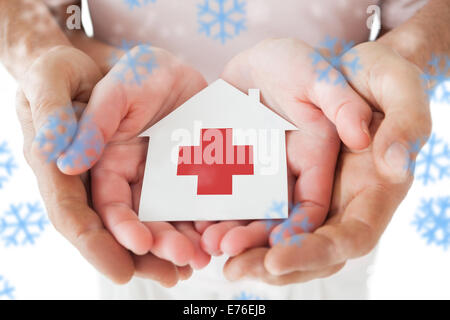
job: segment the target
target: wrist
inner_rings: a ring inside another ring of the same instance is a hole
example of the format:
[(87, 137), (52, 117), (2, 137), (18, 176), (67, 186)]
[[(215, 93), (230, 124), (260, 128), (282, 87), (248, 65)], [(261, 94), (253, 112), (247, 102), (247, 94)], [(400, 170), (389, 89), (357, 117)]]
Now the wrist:
[(416, 65), (417, 65), (422, 71), (429, 59), (426, 36), (421, 28), (414, 26), (410, 26), (407, 28), (399, 28), (386, 34), (377, 41), (378, 42), (388, 46), (404, 58)]
[(33, 63), (41, 56), (47, 53), (60, 47), (65, 47), (69, 46), (72, 47), (69, 41), (53, 42), (48, 44), (44, 46), (35, 46), (32, 42), (24, 41), (24, 43), (20, 46), (13, 47), (8, 50), (2, 58), (3, 62), (10, 73), (18, 80), (25, 74)]
[(450, 52), (450, 32), (448, 26), (448, 22), (450, 18), (450, 13), (448, 0), (433, 0), (424, 5), (416, 14), (407, 21), (382, 37), (379, 41), (388, 45), (400, 54), (423, 70), (427, 63), (431, 58), (433, 54), (438, 55), (443, 54), (448, 55)]
[[(0, 0), (0, 59), (5, 66), (15, 78), (19, 78), (39, 56), (57, 46), (63, 45), (70, 46), (70, 43), (61, 30), (48, 9), (42, 1), (28, 1), (22, 0), (8, 1)], [(23, 12), (27, 13), (26, 17)]]

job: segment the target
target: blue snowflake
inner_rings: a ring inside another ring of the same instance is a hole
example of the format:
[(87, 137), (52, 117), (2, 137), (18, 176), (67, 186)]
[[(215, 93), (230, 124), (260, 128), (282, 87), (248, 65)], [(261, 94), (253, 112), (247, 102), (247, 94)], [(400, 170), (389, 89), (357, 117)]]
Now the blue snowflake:
[(426, 92), (431, 100), (438, 102), (450, 103), (450, 58), (447, 56), (439, 56), (433, 54), (432, 59), (427, 62), (428, 66), (425, 71), (422, 75), (422, 79), (425, 87)]
[(15, 289), (16, 288), (12, 287), (6, 279), (5, 280), (1, 274), (0, 276), (0, 300), (9, 299), (11, 300), (14, 299), (13, 293)]
[(434, 244), (438, 246), (441, 246), (446, 250), (450, 243), (450, 197), (441, 197), (436, 199), (434, 198), (423, 200), (419, 208), (420, 212), (416, 214), (413, 224), (416, 226), (416, 230), (420, 233), (423, 238), (427, 240), (427, 244)]
[[(265, 221), (266, 229), (269, 230), (276, 225), (281, 224), (281, 229), (271, 234), (274, 246), (279, 243), (287, 245), (294, 245), (300, 246), (305, 236), (298, 234), (299, 231), (308, 232), (312, 230), (313, 225), (310, 223), (309, 218), (301, 207), (299, 203), (295, 205), (289, 205), (289, 218), (281, 220), (281, 222), (272, 220), (274, 215), (270, 213), (275, 213), (280, 218), (284, 217), (284, 208), (289, 203), (281, 201), (282, 202), (274, 202), (269, 210), (266, 214), (266, 218), (270, 219)], [(290, 240), (286, 241), (288, 237)]]
[(42, 128), (38, 132), (35, 139), (41, 152), (46, 158), (48, 163), (49, 162), (55, 161), (70, 144), (77, 130), (77, 123), (74, 109), (70, 106), (66, 106), (56, 111), (48, 117), (46, 122)]
[(235, 36), (240, 34), (240, 32), (246, 29), (245, 24), (245, 18), (246, 12), (245, 8), (246, 4), (244, 0), (204, 0), (204, 3), (198, 5), (198, 21), (200, 25), (199, 33), (204, 33), (209, 37), (220, 40), (223, 45), (229, 39), (231, 39)]
[(244, 292), (246, 291), (241, 291), (239, 294), (239, 295), (234, 296), (234, 300), (260, 300), (262, 299), (258, 296), (250, 293)]
[(153, 3), (157, 1), (155, 0), (124, 0), (124, 2), (128, 5), (130, 10), (134, 9), (134, 7), (140, 8), (141, 7), (150, 3)]
[(284, 209), (288, 202), (284, 201), (274, 201), (268, 211), (266, 211), (265, 216), (266, 220), (264, 222), (266, 226), (266, 230), (270, 230), (273, 226), (277, 225), (281, 222), (273, 219), (286, 219), (285, 216)]
[(82, 167), (86, 168), (91, 166), (93, 161), (98, 157), (102, 150), (103, 145), (102, 143), (103, 139), (96, 125), (92, 122), (91, 117), (87, 116), (81, 121), (75, 139), (70, 147), (60, 159), (58, 159), (58, 165), (62, 168), (78, 168)]
[(0, 236), (6, 246), (15, 245), (13, 246), (28, 244), (34, 244), (36, 239), (44, 229), (44, 228), (48, 221), (39, 203), (22, 203), (18, 205), (11, 204), (9, 209), (0, 219)]
[(147, 75), (152, 73), (155, 68), (157, 68), (156, 58), (150, 44), (127, 42), (129, 41), (123, 40), (120, 49), (124, 51), (124, 55), (120, 57), (113, 53), (110, 60), (111, 65), (121, 65), (122, 69), (114, 74), (118, 80), (125, 84), (126, 83), (134, 83), (141, 85), (143, 81), (147, 76)]
[[(325, 81), (332, 84), (345, 86), (347, 83), (346, 79), (340, 71), (344, 68), (346, 68), (350, 70), (351, 75), (355, 75), (362, 67), (359, 63), (359, 58), (356, 53), (356, 50), (352, 49), (354, 42), (352, 41), (348, 42), (327, 36), (323, 42), (319, 45), (328, 51), (325, 57), (317, 49), (311, 55), (313, 67), (315, 65), (315, 71), (318, 75), (318, 81)], [(352, 59), (349, 61), (347, 56), (344, 60), (343, 57), (346, 54), (352, 54)], [(336, 76), (331, 76), (332, 71), (337, 69)], [(334, 81), (331, 80), (335, 77)]]
[[(440, 180), (446, 177), (450, 177), (450, 150), (447, 144), (440, 139), (437, 138), (435, 134), (432, 134), (430, 138), (418, 155), (416, 161), (409, 163), (409, 167), (412, 171), (416, 171), (415, 175), (417, 179), (422, 181), (424, 185)], [(417, 153), (424, 141), (424, 139), (419, 139), (410, 145), (409, 152), (412, 154)]]
[(13, 174), (13, 170), (17, 168), (17, 166), (14, 160), (12, 153), (7, 144), (6, 141), (4, 141), (0, 143), (0, 189), (3, 188), (4, 183), (6, 183), (12, 175)]

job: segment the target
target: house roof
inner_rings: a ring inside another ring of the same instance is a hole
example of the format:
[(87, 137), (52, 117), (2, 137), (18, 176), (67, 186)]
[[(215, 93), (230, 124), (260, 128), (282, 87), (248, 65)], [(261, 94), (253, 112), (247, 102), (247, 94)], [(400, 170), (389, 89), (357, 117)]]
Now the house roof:
[(151, 136), (157, 132), (159, 133), (174, 130), (180, 128), (191, 128), (194, 121), (200, 121), (203, 128), (228, 128), (251, 129), (265, 129), (298, 130), (295, 126), (259, 102), (259, 90), (255, 89), (249, 89), (250, 96), (246, 94), (221, 79), (219, 79), (214, 82), (191, 98), (164, 118), (142, 133), (140, 136)]

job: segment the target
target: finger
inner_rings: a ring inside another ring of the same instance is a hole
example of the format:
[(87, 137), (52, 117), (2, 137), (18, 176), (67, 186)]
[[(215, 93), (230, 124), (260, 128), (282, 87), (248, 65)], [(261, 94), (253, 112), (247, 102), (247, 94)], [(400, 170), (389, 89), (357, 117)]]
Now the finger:
[[(371, 138), (368, 130), (371, 120), (372, 112), (370, 107), (365, 100), (357, 94), (349, 84), (343, 79), (343, 85), (338, 85), (322, 81), (317, 79), (311, 79), (311, 86), (307, 92), (307, 96), (309, 100), (321, 109), (329, 120), (335, 124), (339, 136), (345, 145), (351, 149), (361, 150), (367, 148), (371, 141)], [(332, 72), (340, 75), (341, 71), (333, 69)], [(326, 65), (328, 63), (324, 61), (322, 63)], [(329, 65), (324, 68), (332, 67)]]
[[(80, 128), (73, 142), (58, 161), (59, 169), (68, 174), (78, 174), (93, 166), (100, 157), (103, 146), (110, 141), (126, 140), (136, 136), (146, 128), (166, 115), (172, 110), (180, 105), (204, 86), (204, 81), (199, 74), (195, 73), (166, 51), (144, 45), (139, 45), (125, 54), (102, 80), (98, 82), (93, 91), (86, 110), (81, 120), (85, 125)], [(130, 74), (123, 74), (124, 65), (129, 65), (128, 58), (139, 58), (141, 62), (154, 65), (149, 69), (140, 66), (134, 76), (136, 81), (128, 81)], [(74, 163), (67, 163), (67, 156), (78, 154), (84, 149), (91, 150), (90, 154), (87, 159)], [(191, 77), (183, 77), (184, 73), (191, 74)]]
[[(101, 74), (94, 62), (77, 50), (58, 46), (39, 59), (32, 65), (21, 83), (24, 94), (30, 106), (33, 123), (37, 133), (36, 140), (32, 146), (33, 153), (42, 160), (49, 163), (55, 161), (71, 142), (77, 130), (77, 120), (71, 102), (73, 100), (87, 102), (91, 91), (97, 81), (101, 78)], [(85, 70), (79, 73), (80, 68)], [(66, 58), (70, 55), (71, 59)]]
[(92, 194), (94, 206), (108, 230), (112, 233), (119, 243), (136, 254), (141, 255), (146, 254), (152, 246), (153, 242), (153, 238), (151, 233), (147, 227), (140, 221), (132, 203), (133, 195), (130, 185), (138, 175), (140, 168), (139, 164), (145, 154), (146, 144), (138, 142), (130, 143), (125, 146), (117, 145), (111, 146), (106, 149), (101, 160), (91, 172)]
[(278, 225), (274, 227), (270, 234), (270, 244), (273, 246), (279, 245), (286, 246), (297, 246), (302, 240), (305, 235), (313, 231), (323, 223), (327, 215), (327, 207), (320, 206), (315, 203), (304, 201), (306, 202), (298, 202), (295, 208), (290, 213), (289, 218), (283, 221)]
[(192, 276), (193, 272), (193, 271), (192, 267), (188, 265), (189, 266), (177, 267), (180, 280), (187, 280)]
[(238, 256), (229, 259), (224, 266), (224, 273), (226, 278), (231, 281), (235, 281), (247, 278), (263, 281), (272, 285), (283, 285), (306, 282), (314, 279), (327, 277), (339, 271), (345, 264), (342, 264), (326, 268), (320, 270), (308, 271), (303, 272), (299, 271), (279, 276), (271, 274), (265, 269), (264, 264), (265, 257), (268, 251), (271, 251), (267, 248), (254, 248)]
[(187, 237), (191, 242), (195, 248), (195, 252), (190, 264), (194, 269), (200, 269), (206, 266), (209, 262), (211, 258), (201, 247), (201, 235), (195, 230), (192, 222), (176, 222), (172, 224), (176, 227), (175, 228)]
[[(243, 90), (254, 87), (263, 89), (263, 101), (276, 111), (290, 119), (300, 109), (315, 109), (319, 108), (336, 127), (342, 141), (351, 149), (364, 149), (370, 144), (368, 129), (371, 119), (371, 110), (368, 104), (347, 83), (344, 78), (337, 86), (334, 82), (322, 81), (318, 75), (318, 69), (330, 69), (334, 77), (342, 76), (340, 72), (328, 63), (322, 56), (318, 54), (320, 66), (314, 64), (316, 52), (310, 47), (300, 41), (291, 39), (265, 40), (254, 48), (235, 57), (225, 68), (222, 78)], [(276, 57), (275, 62), (271, 57)], [(314, 117), (309, 121), (315, 121)]]
[(193, 260), (196, 252), (195, 248), (190, 239), (174, 228), (172, 224), (165, 222), (143, 222), (151, 232), (154, 240), (151, 252), (158, 257), (172, 262), (178, 266), (184, 266)]
[[(331, 195), (336, 161), (339, 150), (339, 143), (335, 132), (325, 117), (321, 119), (316, 118), (314, 123), (303, 123), (304, 119), (312, 116), (307, 115), (308, 111), (303, 110), (301, 114), (293, 114), (296, 123), (300, 123), (303, 128), (308, 127), (308, 135), (301, 131), (288, 132), (287, 137), (287, 157), (289, 173), (295, 182), (293, 190), (289, 190), (289, 194), (293, 194), (292, 202), (296, 205), (291, 206), (290, 218), (272, 231), (271, 243), (282, 241), (293, 233), (312, 232), (325, 220), (328, 211)], [(270, 228), (270, 221), (266, 221), (265, 226), (253, 223), (246, 227), (241, 227), (230, 230), (221, 241), (221, 250), (230, 255), (235, 255), (251, 247), (266, 245), (268, 233), (274, 228)], [(290, 231), (285, 235), (285, 229)]]
[(162, 285), (167, 288), (175, 286), (180, 278), (180, 276), (177, 267), (172, 263), (168, 261), (158, 258), (151, 254), (148, 254), (140, 256), (133, 256), (136, 271), (135, 275), (142, 278), (154, 280)]
[(235, 227), (243, 225), (249, 222), (244, 221), (223, 221), (225, 222), (220, 222), (212, 225), (207, 228), (203, 233), (201, 239), (201, 245), (204, 251), (212, 255), (217, 256), (223, 254), (220, 248), (220, 244), (225, 234), (230, 230)]
[(269, 244), (268, 240), (270, 232), (273, 228), (273, 226), (269, 227), (264, 221), (254, 221), (247, 225), (234, 227), (225, 234), (220, 244), (220, 250), (225, 254), (231, 256), (235, 256), (241, 253), (250, 248), (266, 246)]
[(196, 230), (201, 234), (211, 225), (217, 222), (211, 221), (195, 221), (194, 224)]
[(47, 209), (49, 218), (57, 230), (77, 248), (83, 256), (103, 274), (118, 283), (125, 283), (129, 281), (135, 271), (133, 261), (127, 250), (123, 248), (103, 226), (101, 221), (97, 215), (87, 204), (87, 198), (84, 186), (79, 177), (71, 177), (63, 175), (55, 166), (49, 166), (44, 164), (31, 155), (29, 150), (34, 139), (31, 112), (24, 95), (19, 93), (17, 103), (17, 109), (24, 136), (24, 143), (25, 157), (36, 175), (40, 191)]
[[(343, 263), (349, 259), (360, 257), (370, 252), (375, 246), (393, 214), (400, 199), (406, 191), (400, 192), (394, 188), (387, 189), (378, 186), (374, 186), (364, 190), (348, 204), (342, 218), (329, 220), (321, 227), (317, 229), (314, 233), (306, 234), (299, 245), (286, 245), (280, 244), (275, 246), (269, 251), (265, 260), (265, 266), (270, 273), (276, 275), (286, 274), (295, 271), (310, 271), (324, 268)], [(381, 215), (380, 211), (386, 213)]]
[(296, 233), (301, 232), (311, 232), (321, 225), (325, 219), (328, 212), (330, 202), (335, 171), (335, 166), (339, 150), (339, 143), (333, 131), (322, 122), (318, 122), (309, 126), (310, 132), (319, 136), (318, 132), (322, 131), (323, 138), (310, 139), (312, 137), (301, 132), (302, 131), (289, 132), (287, 136), (287, 155), (288, 167), (292, 175), (297, 178), (293, 189), (293, 205), (288, 220), (275, 228), (272, 232), (272, 235), (281, 231), (288, 224)]
[(429, 137), (431, 129), (431, 122), (428, 98), (424, 90), (420, 76), (420, 70), (410, 62), (395, 54), (390, 49), (377, 46), (376, 55), (370, 54), (371, 48), (375, 44), (367, 44), (360, 49), (363, 68), (362, 73), (368, 77), (353, 77), (350, 82), (361, 95), (378, 109), (384, 112), (385, 117), (376, 134), (373, 144), (374, 160), (379, 171), (393, 182), (399, 183), (407, 180), (411, 170), (411, 164), (421, 147)]

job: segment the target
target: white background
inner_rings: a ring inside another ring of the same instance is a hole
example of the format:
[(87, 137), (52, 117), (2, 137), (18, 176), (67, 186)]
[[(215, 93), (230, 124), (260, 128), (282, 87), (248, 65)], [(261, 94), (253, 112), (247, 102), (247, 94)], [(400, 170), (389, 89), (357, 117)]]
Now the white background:
[[(450, 248), (446, 251), (441, 247), (426, 244), (411, 224), (422, 197), (434, 197), (440, 195), (450, 195), (450, 178), (425, 187), (419, 181), (415, 182), (407, 197), (398, 210), (380, 242), (376, 263), (370, 269), (369, 287), (371, 299), (385, 298), (389, 299), (406, 298), (443, 298), (450, 299)], [(6, 248), (0, 240), (0, 273), (15, 288), (14, 295), (15, 299), (58, 299), (75, 298), (96, 299), (99, 295), (99, 275), (80, 255), (72, 246), (49, 225), (37, 240), (36, 244)], [(13, 151), (19, 169), (15, 171), (13, 177), (0, 191), (0, 216), (8, 209), (9, 204), (27, 201), (33, 202), (40, 199), (34, 176), (22, 157), (22, 135), (16, 118), (14, 106), (16, 83), (0, 65), (0, 142), (6, 140)], [(450, 144), (450, 105), (432, 104), (434, 132)]]

